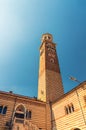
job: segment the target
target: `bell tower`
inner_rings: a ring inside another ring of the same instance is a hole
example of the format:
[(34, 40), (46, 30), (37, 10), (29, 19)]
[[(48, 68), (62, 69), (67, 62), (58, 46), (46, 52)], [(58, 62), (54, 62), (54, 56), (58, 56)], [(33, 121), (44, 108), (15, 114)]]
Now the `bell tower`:
[(43, 34), (42, 36), (41, 43), (42, 41), (40, 48), (40, 56), (39, 71), (38, 87), (38, 99), (43, 100), (41, 101), (49, 102), (49, 101), (51, 102), (55, 100), (64, 94), (64, 90), (63, 89), (61, 76), (60, 71), (58, 59), (56, 51), (56, 45), (57, 44), (53, 43), (53, 38), (51, 34), (45, 33), (47, 34)]

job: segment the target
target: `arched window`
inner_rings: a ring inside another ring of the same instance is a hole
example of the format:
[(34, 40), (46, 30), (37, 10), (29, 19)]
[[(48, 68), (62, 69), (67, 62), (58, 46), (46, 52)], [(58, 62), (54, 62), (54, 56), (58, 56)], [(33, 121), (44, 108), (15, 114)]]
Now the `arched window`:
[(16, 111), (25, 112), (25, 109), (23, 105), (19, 105), (16, 109)]
[(74, 112), (74, 108), (73, 104), (71, 104), (71, 108), (72, 112)]
[(7, 106), (0, 106), (0, 114), (6, 114), (7, 110)]
[(68, 114), (68, 109), (65, 105), (65, 113)]
[(69, 103), (66, 107), (65, 105), (65, 112), (66, 114), (70, 114), (70, 113), (74, 112), (74, 107), (72, 103), (70, 105)]
[(31, 119), (31, 115), (32, 115), (31, 111), (27, 110), (26, 113), (26, 119)]
[(71, 106), (68, 105), (69, 113), (71, 113)]
[(20, 118), (24, 119), (25, 113), (25, 109), (23, 105), (19, 105), (16, 109), (14, 117), (15, 116), (16, 118)]
[(7, 106), (6, 105), (3, 109), (3, 110), (2, 114), (6, 114), (7, 110)]

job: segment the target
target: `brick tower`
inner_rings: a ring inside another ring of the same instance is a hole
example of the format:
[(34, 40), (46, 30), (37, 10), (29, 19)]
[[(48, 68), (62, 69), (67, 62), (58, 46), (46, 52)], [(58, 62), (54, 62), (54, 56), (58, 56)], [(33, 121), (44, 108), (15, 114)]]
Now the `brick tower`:
[(51, 34), (45, 33), (47, 34), (43, 34), (42, 37), (41, 43), (42, 41), (42, 43), (40, 47), (40, 59), (39, 72), (38, 87), (38, 99), (39, 99), (46, 102), (51, 102), (58, 98), (64, 94), (64, 90), (63, 89), (61, 76), (60, 71), (58, 60), (58, 58), (56, 52), (56, 45), (57, 44), (53, 43), (53, 38)]

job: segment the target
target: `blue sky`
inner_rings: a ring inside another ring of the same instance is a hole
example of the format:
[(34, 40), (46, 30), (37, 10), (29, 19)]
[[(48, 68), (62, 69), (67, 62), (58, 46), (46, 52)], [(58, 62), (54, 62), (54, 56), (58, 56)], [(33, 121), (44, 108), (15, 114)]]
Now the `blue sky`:
[(39, 61), (39, 47), (41, 43), (41, 36), (42, 34), (47, 32), (52, 34), (54, 39), (54, 42), (57, 43), (57, 49), (59, 60), (60, 66), (65, 92), (67, 92), (79, 84), (75, 82), (70, 80), (69, 81), (69, 76), (73, 76), (77, 78), (78, 80), (82, 82), (82, 81), (86, 80), (86, 0), (0, 0), (0, 90), (6, 91), (10, 91), (11, 90), (15, 93), (16, 93), (29, 96), (37, 96), (38, 77)]

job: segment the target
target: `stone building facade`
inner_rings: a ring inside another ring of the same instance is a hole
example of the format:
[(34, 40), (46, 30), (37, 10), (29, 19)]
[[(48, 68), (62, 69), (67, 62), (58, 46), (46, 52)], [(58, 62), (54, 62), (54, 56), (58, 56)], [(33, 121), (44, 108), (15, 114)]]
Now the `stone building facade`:
[[(50, 121), (51, 123), (50, 118), (50, 111), (48, 105), (47, 103), (46, 105), (46, 103), (33, 98), (33, 99), (28, 97), (17, 95), (14, 94), (9, 92), (10, 93), (4, 92), (0, 92), (0, 130), (10, 129), (15, 130), (41, 130), (41, 129), (43, 130), (50, 129)], [(3, 111), (6, 106), (7, 108), (8, 109), (4, 111), (7, 111), (3, 113)], [(2, 108), (2, 113), (1, 110), (1, 106)]]
[(59, 65), (58, 59), (56, 51), (56, 45), (57, 44), (53, 43), (53, 38), (51, 34), (46, 33), (42, 35), (42, 42), (40, 48), (40, 58), (39, 69), (38, 90), (38, 98), (32, 98), (12, 93), (10, 90), (10, 92), (6, 92), (0, 91), (0, 130), (86, 130), (86, 81), (85, 81), (81, 83), (72, 90), (65, 94), (64, 91), (62, 83), (61, 75)]
[[(53, 130), (86, 130), (86, 82), (84, 82), (82, 83), (78, 86), (69, 92), (65, 94), (60, 98), (54, 102), (52, 104), (52, 124)], [(74, 128), (79, 128), (77, 129)]]

